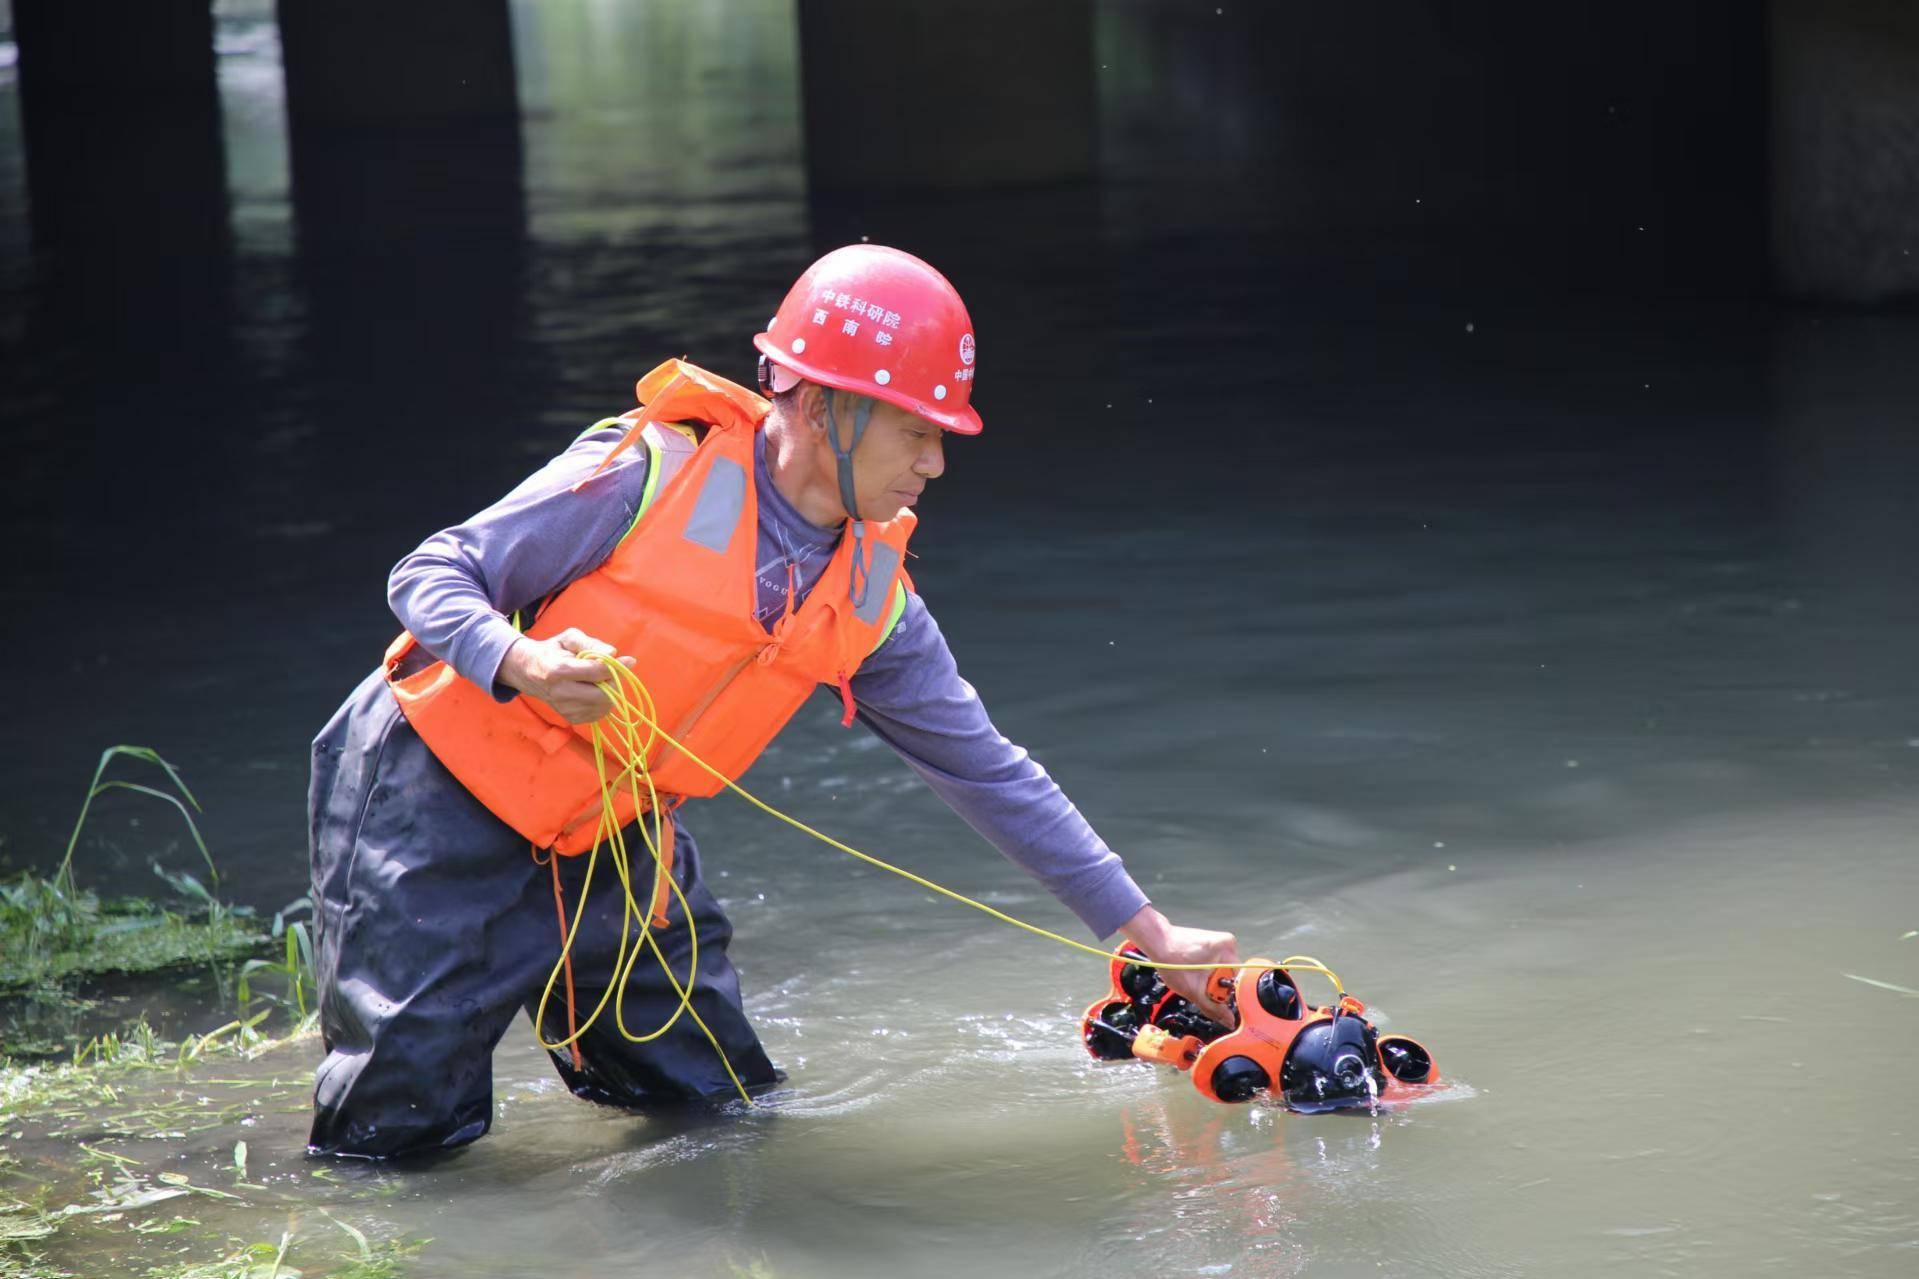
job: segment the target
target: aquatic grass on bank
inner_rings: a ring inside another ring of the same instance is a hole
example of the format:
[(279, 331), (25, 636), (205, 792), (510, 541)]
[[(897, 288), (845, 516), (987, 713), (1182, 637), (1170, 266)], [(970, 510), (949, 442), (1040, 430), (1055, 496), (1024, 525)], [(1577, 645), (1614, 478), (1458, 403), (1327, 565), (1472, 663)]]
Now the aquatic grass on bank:
[[(175, 767), (151, 748), (118, 744), (101, 753), (57, 870), (46, 878), (27, 870), (0, 884), (0, 997), (23, 997), (25, 1008), (0, 1035), (0, 1051), (46, 1051), (49, 1042), (35, 1032), (49, 1010), (67, 1013), (87, 1006), (76, 992), (81, 983), (109, 976), (156, 973), (191, 966), (222, 965), (258, 956), (265, 944), (287, 932), (287, 968), (292, 969), (296, 952), (310, 950), (302, 925), (286, 926), (282, 911), (269, 937), (249, 908), (227, 904), (218, 897), (219, 870), (192, 815), (201, 808)], [(206, 870), (207, 884), (191, 872), (152, 864), (155, 873), (186, 905), (180, 909), (137, 895), (110, 899), (79, 884), (75, 857), (96, 799), (110, 790), (127, 790), (167, 804), (179, 813)], [(121, 759), (159, 768), (173, 792), (106, 774)], [(242, 1004), (248, 1002), (247, 979), (258, 967), (280, 968), (271, 960), (255, 960), (240, 971)]]
[[(208, 893), (202, 909), (189, 915), (143, 897), (102, 900), (97, 894), (28, 872), (0, 885), (0, 995), (71, 987), (79, 980), (119, 974), (137, 974), (254, 956), (270, 939), (249, 913), (222, 905)], [(198, 881), (182, 874), (174, 882), (199, 889)]]
[[(0, 1279), (70, 1279), (107, 1273), (164, 1279), (398, 1279), (425, 1241), (380, 1241), (288, 1192), (285, 1176), (269, 1176), (241, 1133), (272, 1111), (306, 1108), (310, 1079), (304, 1060), (285, 1075), (219, 1069), (217, 1063), (251, 1061), (312, 1035), (318, 1015), (311, 1010), (312, 946), (306, 923), (288, 918), (309, 904), (294, 902), (265, 926), (248, 910), (219, 900), (217, 868), (192, 816), (200, 808), (171, 764), (147, 748), (119, 746), (102, 753), (59, 868), (49, 877), (25, 871), (0, 885), (0, 996), (17, 1007), (0, 1035), (0, 1142), (0, 1221)], [(107, 900), (77, 882), (76, 853), (95, 798), (110, 789), (127, 789), (168, 803), (182, 815), (208, 877), (152, 865), (182, 904), (176, 908), (143, 898)], [(229, 1018), (213, 1030), (173, 1041), (162, 1038), (145, 1018), (69, 1046), (38, 1032), (65, 1014), (62, 1036), (73, 1037), (73, 1014), (94, 1008), (86, 983), (111, 975), (153, 976), (192, 966), (211, 968), (216, 983), (206, 1011)], [(158, 767), (177, 793), (105, 776), (110, 764), (124, 758)], [(205, 1142), (232, 1147), (226, 1161), (206, 1162)], [(41, 1060), (9, 1060), (24, 1048)], [(178, 1156), (183, 1149), (196, 1151), (183, 1167)]]
[[(201, 808), (173, 765), (150, 748), (122, 744), (102, 751), (57, 871), (46, 879), (26, 870), (0, 887), (0, 993), (63, 986), (77, 978), (115, 973), (138, 973), (241, 956), (255, 951), (265, 939), (246, 910), (223, 904), (217, 896), (218, 869), (192, 815)], [(179, 812), (207, 870), (210, 889), (190, 873), (152, 865), (157, 875), (196, 907), (192, 914), (176, 912), (146, 898), (130, 897), (109, 901), (78, 885), (74, 858), (95, 800), (110, 790), (127, 790), (166, 803)], [(178, 793), (174, 794), (132, 780), (106, 777), (110, 765), (122, 758), (149, 763), (160, 769)]]

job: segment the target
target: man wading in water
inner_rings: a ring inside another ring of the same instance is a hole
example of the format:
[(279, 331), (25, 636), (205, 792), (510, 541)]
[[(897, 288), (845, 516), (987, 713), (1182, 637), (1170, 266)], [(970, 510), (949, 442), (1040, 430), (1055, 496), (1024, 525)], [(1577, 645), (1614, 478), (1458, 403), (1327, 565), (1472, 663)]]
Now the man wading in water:
[[(956, 291), (931, 265), (900, 251), (861, 244), (827, 254), (796, 282), (758, 346), (766, 401), (692, 365), (669, 361), (640, 382), (643, 410), (600, 423), (490, 509), (427, 540), (392, 571), (388, 598), (407, 631), (314, 741), (310, 815), (322, 1034), (328, 1054), (317, 1075), (311, 1152), (378, 1157), (462, 1144), (485, 1134), (491, 1121), (491, 1053), (519, 1008), (535, 1014), (558, 952), (556, 910), (572, 918), (602, 810), (589, 726), (610, 711), (607, 664), (587, 654), (614, 653), (646, 684), (660, 725), (729, 778), (741, 774), (816, 686), (826, 684), (955, 810), (1103, 937), (1123, 931), (1159, 963), (1223, 964), (1237, 959), (1232, 935), (1171, 925), (1037, 763), (996, 731), (902, 568), (917, 495), (943, 471), (942, 434), (981, 431), (969, 398), (976, 359), (970, 321)], [(648, 757), (670, 873), (682, 891), (643, 904), (662, 955), (683, 981), (698, 932), (689, 1016), (645, 1044), (619, 1034), (609, 1014), (551, 1056), (576, 1096), (618, 1105), (728, 1096), (780, 1080), (745, 1016), (726, 948), (732, 928), (701, 879), (701, 855), (677, 810), (680, 799), (716, 793), (718, 781), (664, 744)], [(570, 950), (570, 998), (549, 1000), (540, 1034), (556, 1046), (612, 985), (629, 900), (602, 865)], [(638, 1034), (668, 1019), (681, 998), (651, 955), (632, 967), (623, 1019)], [(1204, 1007), (1203, 972), (1166, 974)], [(646, 895), (653, 871), (644, 853), (633, 866), (634, 894)]]

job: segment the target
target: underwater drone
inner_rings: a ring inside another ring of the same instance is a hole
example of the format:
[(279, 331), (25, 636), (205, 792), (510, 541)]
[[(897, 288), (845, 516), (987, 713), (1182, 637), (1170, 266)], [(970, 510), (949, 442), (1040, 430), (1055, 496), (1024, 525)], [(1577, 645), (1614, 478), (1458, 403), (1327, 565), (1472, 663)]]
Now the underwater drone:
[(1265, 1092), (1292, 1111), (1318, 1113), (1408, 1100), (1438, 1082), (1440, 1076), (1429, 1051), (1419, 1043), (1402, 1035), (1381, 1035), (1364, 1015), (1366, 1005), (1342, 992), (1334, 1003), (1315, 1008), (1307, 1004), (1296, 981), (1284, 968), (1262, 959), (1215, 970), (1209, 977), (1207, 993), (1226, 1008), (1234, 1025), (1221, 1025), (1168, 987), (1143, 951), (1128, 940), (1110, 967), (1110, 991), (1086, 1009), (1080, 1036), (1093, 1057), (1105, 1061), (1136, 1059), (1165, 1063), (1188, 1073), (1199, 1092), (1217, 1102), (1244, 1103)]

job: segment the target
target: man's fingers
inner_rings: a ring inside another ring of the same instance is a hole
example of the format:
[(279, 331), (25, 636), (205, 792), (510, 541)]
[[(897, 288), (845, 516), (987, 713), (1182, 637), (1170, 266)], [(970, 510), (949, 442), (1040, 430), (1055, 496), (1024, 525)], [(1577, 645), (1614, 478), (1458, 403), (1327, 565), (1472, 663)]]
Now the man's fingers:
[(1230, 1026), (1233, 1020), (1226, 1007), (1206, 993), (1203, 988), (1196, 992), (1193, 1001), (1207, 1017), (1217, 1022)]
[(600, 720), (613, 709), (614, 705), (609, 685), (573, 681), (562, 685), (557, 690), (552, 704), (570, 723), (581, 724)]
[[(1205, 993), (1205, 980), (1208, 974), (1193, 972), (1179, 972), (1176, 988), (1205, 1015), (1214, 1021), (1230, 1025), (1231, 1020), (1226, 1008)], [(1165, 977), (1172, 978), (1176, 974), (1168, 973)]]
[(610, 654), (614, 651), (611, 646), (587, 635), (576, 628), (567, 628), (553, 637), (553, 642), (569, 653), (579, 654), (598, 653)]
[(564, 658), (556, 660), (548, 675), (549, 683), (578, 682), (596, 684), (612, 678), (612, 673), (602, 662), (583, 658)]

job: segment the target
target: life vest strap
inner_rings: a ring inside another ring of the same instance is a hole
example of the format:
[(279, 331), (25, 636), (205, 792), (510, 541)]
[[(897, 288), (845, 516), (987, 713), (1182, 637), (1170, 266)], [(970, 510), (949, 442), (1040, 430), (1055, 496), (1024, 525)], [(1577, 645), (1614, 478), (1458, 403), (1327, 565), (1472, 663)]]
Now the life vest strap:
[[(584, 1071), (583, 1055), (578, 1042), (577, 1002), (571, 948), (567, 945), (568, 929), (562, 888), (558, 870), (559, 858), (549, 851), (545, 859), (550, 868), (564, 969), (566, 992), (567, 1022), (571, 1060), (576, 1071)], [(534, 846), (530, 848), (536, 864), (541, 860), (541, 850)]]
[(675, 829), (672, 813), (684, 801), (684, 796), (673, 796), (660, 812), (659, 827), (661, 831), (658, 848), (660, 872), (650, 909), (651, 922), (655, 927), (668, 927), (667, 908), (672, 889), (670, 882), (674, 867)]

